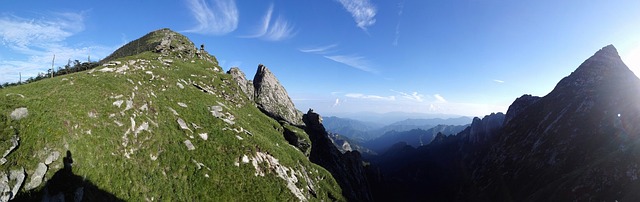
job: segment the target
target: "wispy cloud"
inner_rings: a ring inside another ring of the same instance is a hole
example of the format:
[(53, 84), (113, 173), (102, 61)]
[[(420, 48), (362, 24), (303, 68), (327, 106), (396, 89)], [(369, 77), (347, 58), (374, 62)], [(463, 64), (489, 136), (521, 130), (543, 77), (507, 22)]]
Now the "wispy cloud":
[(396, 97), (394, 96), (387, 96), (371, 95), (367, 95), (359, 93), (349, 93), (344, 95), (346, 96), (346, 97), (362, 99), (377, 100), (392, 101), (396, 100)]
[(444, 97), (439, 94), (434, 94), (434, 98), (436, 99), (436, 102), (443, 103), (447, 103), (447, 101)]
[(358, 27), (367, 32), (367, 27), (374, 25), (376, 21), (375, 17), (377, 12), (376, 7), (368, 0), (338, 0), (342, 5), (352, 16)]
[(492, 80), (497, 83), (503, 83), (506, 81), (496, 79)]
[(330, 45), (315, 47), (304, 48), (298, 49), (300, 51), (306, 53), (324, 54), (329, 52), (334, 48), (338, 46), (338, 44), (330, 44)]
[(273, 18), (274, 5), (271, 4), (262, 20), (262, 24), (254, 35), (244, 36), (247, 38), (259, 38), (270, 41), (278, 41), (290, 38), (295, 35), (294, 28), (292, 25), (281, 16), (274, 19)]
[(324, 57), (329, 59), (349, 66), (363, 71), (375, 74), (379, 73), (376, 69), (372, 68), (369, 61), (365, 58), (361, 56), (347, 55), (335, 55), (331, 56), (324, 56)]
[(8, 16), (0, 17), (0, 46), (8, 48), (0, 51), (5, 56), (10, 55), (9, 59), (4, 58), (0, 60), (0, 82), (17, 82), (20, 73), (23, 79), (36, 76), (40, 72), (46, 72), (51, 66), (52, 57), (55, 53), (57, 59), (55, 65), (56, 67), (65, 65), (68, 59), (81, 59), (86, 58), (91, 53), (93, 60), (103, 57), (115, 48), (96, 45), (86, 45), (78, 46), (68, 43), (66, 39), (84, 30), (84, 24), (85, 12), (77, 13), (52, 13), (48, 14), (42, 18), (32, 19), (28, 19), (15, 16)]
[(237, 27), (239, 19), (239, 13), (234, 0), (215, 0), (211, 1), (211, 5), (205, 0), (188, 0), (187, 5), (191, 13), (198, 23), (198, 25), (190, 30), (186, 30), (186, 32), (190, 32), (204, 34), (222, 35), (234, 31)]
[(425, 96), (417, 92), (408, 93), (392, 90), (390, 90), (401, 95), (403, 98), (419, 102), (423, 102)]
[(392, 43), (393, 46), (397, 46), (400, 36), (400, 23), (404, 8), (404, 0), (401, 0), (398, 4), (398, 10), (399, 8), (398, 15), (398, 21), (395, 28), (395, 35), (394, 40)]
[(2, 38), (2, 44), (8, 46), (13, 49), (27, 53), (31, 53), (29, 47), (35, 46), (39, 48), (44, 48), (52, 46), (57, 43), (78, 32), (84, 30), (84, 17), (82, 13), (58, 13), (48, 20), (39, 20), (39, 21), (21, 18), (16, 16), (11, 16), (0, 19), (0, 34)]

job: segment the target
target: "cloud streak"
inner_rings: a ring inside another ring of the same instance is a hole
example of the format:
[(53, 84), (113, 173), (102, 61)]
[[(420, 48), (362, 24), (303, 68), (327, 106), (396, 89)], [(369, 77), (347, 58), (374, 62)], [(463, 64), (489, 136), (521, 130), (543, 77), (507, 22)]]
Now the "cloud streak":
[(262, 24), (254, 35), (244, 36), (247, 38), (260, 38), (269, 41), (278, 41), (290, 38), (295, 35), (294, 28), (292, 25), (281, 16), (274, 19), (273, 16), (274, 6), (271, 4), (262, 20)]
[(191, 13), (198, 23), (195, 27), (185, 32), (189, 32), (202, 34), (221, 35), (226, 34), (236, 30), (239, 19), (239, 13), (234, 0), (213, 0), (211, 5), (205, 0), (188, 0), (187, 5)]
[(300, 51), (306, 53), (324, 54), (330, 52), (331, 52), (332, 49), (338, 46), (338, 44), (331, 44), (329, 45), (317, 47), (305, 48), (297, 49)]
[(398, 21), (395, 28), (395, 35), (394, 40), (392, 43), (393, 46), (397, 46), (400, 36), (400, 23), (404, 8), (404, 0), (401, 0), (398, 4), (398, 10), (399, 8), (398, 15)]
[(401, 95), (403, 98), (411, 100), (418, 102), (423, 102), (424, 100), (424, 95), (420, 94), (417, 92), (412, 92), (411, 94), (403, 92), (392, 90), (390, 90)]
[(326, 58), (332, 60), (336, 62), (341, 63), (354, 68), (367, 72), (375, 74), (376, 74), (380, 73), (375, 69), (371, 67), (370, 62), (363, 57), (362, 56), (348, 55), (333, 55), (331, 56), (323, 56)]
[(447, 101), (444, 97), (439, 94), (434, 94), (434, 98), (436, 99), (436, 102), (441, 103), (447, 103)]
[(503, 83), (506, 81), (496, 79), (492, 80), (497, 83)]
[(346, 96), (346, 97), (362, 99), (374, 100), (391, 101), (395, 101), (397, 97), (393, 96), (387, 96), (371, 95), (367, 95), (359, 93), (349, 93), (344, 95)]
[(376, 21), (375, 17), (377, 12), (376, 7), (368, 0), (338, 0), (342, 5), (352, 16), (357, 26), (366, 32), (368, 27), (374, 25)]

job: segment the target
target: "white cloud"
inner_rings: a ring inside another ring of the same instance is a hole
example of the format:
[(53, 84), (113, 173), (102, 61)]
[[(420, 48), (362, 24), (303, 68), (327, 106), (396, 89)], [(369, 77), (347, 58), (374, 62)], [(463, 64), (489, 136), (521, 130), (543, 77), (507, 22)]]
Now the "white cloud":
[(1, 46), (8, 48), (9, 59), (4, 58), (0, 59), (0, 82), (17, 82), (21, 73), (23, 81), (30, 77), (35, 77), (38, 73), (47, 71), (51, 66), (52, 58), (55, 53), (56, 59), (55, 67), (66, 65), (68, 59), (74, 60), (77, 59), (83, 61), (91, 53), (93, 61), (105, 56), (116, 48), (97, 45), (90, 45), (78, 46), (68, 45), (66, 39), (84, 30), (84, 12), (78, 13), (55, 13), (36, 19), (28, 19), (15, 16), (7, 16), (0, 18), (0, 32)]
[(377, 74), (380, 73), (376, 70), (370, 67), (370, 62), (363, 57), (362, 56), (344, 55), (335, 55), (331, 56), (323, 56), (336, 62), (342, 63), (351, 67), (364, 71), (371, 73)]
[(423, 102), (424, 100), (424, 95), (420, 94), (417, 92), (408, 93), (392, 90), (390, 90), (397, 93), (401, 95), (403, 98), (419, 102)]
[(205, 0), (187, 0), (187, 6), (198, 23), (196, 27), (186, 31), (195, 33), (206, 34), (221, 35), (229, 33), (235, 30), (237, 27), (239, 19), (239, 13), (234, 0), (213, 0), (211, 5)]
[(82, 13), (59, 13), (47, 20), (33, 20), (21, 18), (15, 16), (0, 18), (0, 34), (2, 38), (2, 44), (10, 47), (15, 50), (22, 51), (25, 53), (33, 53), (30, 47), (35, 46), (39, 48), (45, 48), (51, 46), (56, 43), (62, 41), (73, 34), (84, 30), (84, 17)]
[(306, 53), (324, 54), (328, 52), (334, 48), (338, 46), (338, 44), (331, 44), (329, 45), (317, 47), (314, 47), (298, 49), (300, 51)]
[(335, 107), (339, 105), (340, 103), (340, 99), (338, 98), (336, 98), (335, 103), (334, 101), (333, 107)]
[(504, 81), (502, 80), (494, 79), (493, 81), (497, 83), (504, 83)]
[(376, 100), (392, 101), (396, 100), (396, 97), (394, 96), (387, 96), (371, 95), (367, 95), (359, 93), (349, 93), (344, 95), (347, 97), (363, 99)]
[(434, 98), (435, 98), (437, 102), (442, 103), (447, 103), (447, 101), (444, 97), (439, 94), (434, 94)]
[(377, 10), (373, 4), (368, 0), (338, 0), (347, 11), (351, 14), (355, 21), (358, 27), (365, 31), (366, 31), (368, 26), (374, 25), (376, 21), (375, 17)]
[(295, 35), (293, 26), (283, 18), (279, 16), (274, 20), (272, 16), (274, 7), (273, 4), (271, 4), (262, 20), (262, 24), (255, 34), (248, 36), (244, 36), (247, 38), (259, 38), (270, 41), (278, 41), (290, 38)]

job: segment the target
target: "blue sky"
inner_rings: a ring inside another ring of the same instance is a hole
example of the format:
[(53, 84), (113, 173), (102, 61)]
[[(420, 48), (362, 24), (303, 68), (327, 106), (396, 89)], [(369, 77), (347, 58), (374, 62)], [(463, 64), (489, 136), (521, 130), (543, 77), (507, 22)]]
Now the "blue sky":
[(286, 88), (299, 109), (313, 108), (324, 115), (358, 112), (394, 112), (437, 113), (479, 116), (493, 112), (505, 112), (512, 101), (523, 94), (546, 95), (560, 79), (569, 74), (583, 61), (605, 45), (614, 44), (628, 66), (640, 73), (640, 0), (568, 0), (564, 1), (532, 0), (515, 1), (499, 0), (343, 0), (254, 1), (210, 0), (159, 1), (143, 0), (117, 1), (43, 1), (37, 2), (6, 0), (0, 8), (0, 82), (16, 82), (20, 73), (26, 78), (50, 68), (52, 56), (56, 53), (56, 66), (64, 66), (68, 59), (85, 60), (90, 53), (92, 60), (103, 58), (119, 47), (151, 31), (167, 27), (186, 35), (197, 45), (204, 43), (208, 52), (216, 56), (225, 70), (237, 65), (251, 78), (260, 62), (268, 66)]

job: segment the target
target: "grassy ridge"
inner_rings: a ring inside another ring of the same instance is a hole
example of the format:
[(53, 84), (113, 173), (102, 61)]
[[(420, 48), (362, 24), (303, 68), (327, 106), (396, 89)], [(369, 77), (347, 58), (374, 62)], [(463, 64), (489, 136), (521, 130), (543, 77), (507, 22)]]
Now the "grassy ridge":
[[(108, 67), (113, 68), (129, 67), (124, 73), (102, 72), (100, 67), (91, 72), (81, 72), (0, 90), (1, 136), (3, 147), (12, 134), (18, 132), (21, 139), (19, 148), (7, 157), (8, 162), (0, 167), (3, 172), (23, 166), (31, 175), (39, 162), (43, 162), (50, 151), (58, 151), (63, 154), (67, 150), (73, 153), (73, 172), (119, 198), (134, 201), (150, 200), (185, 201), (226, 201), (230, 200), (249, 201), (287, 201), (298, 200), (287, 187), (286, 182), (269, 169), (269, 165), (263, 162), (259, 166), (268, 172), (264, 177), (256, 175), (256, 170), (252, 164), (242, 162), (242, 156), (254, 157), (257, 152), (265, 152), (278, 159), (280, 164), (301, 173), (305, 170), (314, 185), (318, 198), (312, 198), (308, 193), (306, 179), (296, 174), (298, 180), (296, 187), (302, 188), (309, 199), (330, 200), (329, 195), (342, 201), (340, 187), (326, 170), (308, 161), (305, 155), (284, 140), (280, 124), (260, 112), (240, 91), (229, 75), (215, 71), (217, 64), (197, 59), (174, 59), (169, 65), (158, 58), (158, 54), (147, 51), (137, 55), (118, 59), (122, 64)], [(210, 106), (223, 106), (223, 112), (235, 116), (235, 124), (231, 125), (211, 115)], [(8, 118), (11, 111), (17, 107), (28, 107), (29, 116), (17, 122)], [(50, 165), (45, 178), (49, 179), (63, 166), (61, 158)], [(177, 122), (178, 118), (184, 120), (192, 131), (182, 130)], [(193, 86), (194, 83), (209, 89), (213, 93), (206, 93)], [(189, 151), (184, 143), (188, 139), (197, 149)], [(29, 193), (36, 197), (43, 185)], [(207, 133), (207, 141), (199, 137), (201, 133)], [(148, 124), (148, 130), (139, 130), (144, 124)], [(131, 108), (127, 110), (127, 101), (132, 101)], [(182, 107), (177, 103), (184, 103), (188, 107)], [(122, 100), (120, 107), (115, 105)]]

